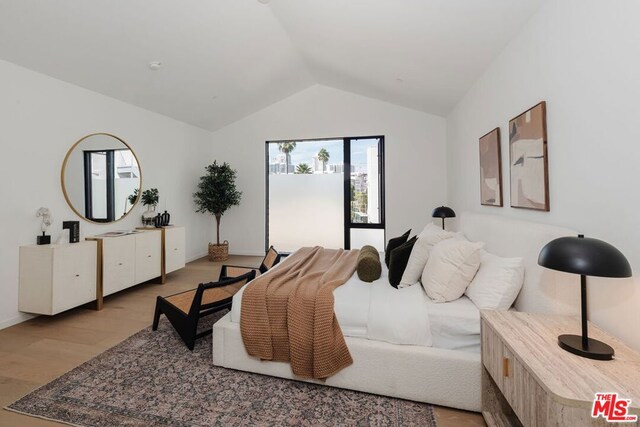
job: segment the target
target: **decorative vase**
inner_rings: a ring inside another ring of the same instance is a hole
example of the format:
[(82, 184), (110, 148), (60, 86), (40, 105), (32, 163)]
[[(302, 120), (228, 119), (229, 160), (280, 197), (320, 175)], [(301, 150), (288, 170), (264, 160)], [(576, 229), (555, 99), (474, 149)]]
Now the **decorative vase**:
[(228, 258), (228, 253), (229, 243), (226, 239), (222, 244), (217, 244), (209, 243), (208, 249), (209, 261), (226, 261)]
[(162, 215), (162, 225), (164, 226), (168, 226), (170, 223), (170, 214), (165, 210), (163, 214)]
[(143, 226), (148, 227), (154, 227), (154, 222), (157, 215), (156, 210), (156, 206), (154, 205), (147, 205), (147, 209), (142, 215), (142, 220)]
[(154, 225), (156, 228), (160, 228), (163, 226), (163, 222), (162, 215), (158, 213), (154, 219)]

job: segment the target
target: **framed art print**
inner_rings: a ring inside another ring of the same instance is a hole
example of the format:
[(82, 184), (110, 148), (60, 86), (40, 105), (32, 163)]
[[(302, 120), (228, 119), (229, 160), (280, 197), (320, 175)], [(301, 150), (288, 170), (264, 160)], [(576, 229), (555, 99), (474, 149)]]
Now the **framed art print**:
[(502, 207), (503, 203), (501, 155), (500, 140), (500, 129), (496, 128), (483, 136), (479, 140), (480, 176), (480, 193), (482, 205)]
[(510, 180), (510, 201), (512, 207), (546, 211), (550, 211), (549, 200), (549, 184), (547, 150), (546, 105), (543, 101), (509, 121)]

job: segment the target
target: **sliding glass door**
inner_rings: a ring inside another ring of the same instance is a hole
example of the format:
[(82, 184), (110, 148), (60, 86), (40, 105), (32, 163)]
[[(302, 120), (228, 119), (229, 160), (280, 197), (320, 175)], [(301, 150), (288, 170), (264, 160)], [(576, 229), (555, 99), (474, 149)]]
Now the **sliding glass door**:
[(384, 245), (384, 137), (366, 138), (345, 138), (287, 141), (272, 141), (266, 143), (266, 246), (273, 245), (280, 251), (289, 252), (304, 246), (318, 245), (330, 248), (358, 248), (365, 244), (371, 244), (383, 251)]

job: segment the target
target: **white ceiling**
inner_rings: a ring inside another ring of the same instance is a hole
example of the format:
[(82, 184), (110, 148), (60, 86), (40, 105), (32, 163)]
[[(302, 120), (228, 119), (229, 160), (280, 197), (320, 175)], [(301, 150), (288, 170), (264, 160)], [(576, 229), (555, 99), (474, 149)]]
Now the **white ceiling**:
[[(206, 129), (215, 130), (314, 84), (319, 83), (438, 115), (447, 114), (489, 64), (538, 8), (542, 0), (275, 0), (266, 5), (254, 0), (0, 0), (0, 58), (75, 84)], [(146, 65), (151, 61), (162, 61), (163, 68), (152, 72)]]

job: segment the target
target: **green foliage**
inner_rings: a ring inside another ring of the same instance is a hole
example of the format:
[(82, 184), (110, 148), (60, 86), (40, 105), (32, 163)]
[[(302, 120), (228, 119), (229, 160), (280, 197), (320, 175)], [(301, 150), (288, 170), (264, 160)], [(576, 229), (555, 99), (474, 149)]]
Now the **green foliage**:
[(141, 197), (142, 204), (145, 206), (155, 206), (158, 204), (159, 200), (159, 192), (157, 188), (152, 188), (142, 192)]
[(139, 196), (139, 189), (137, 188), (135, 188), (133, 194), (129, 195), (128, 198), (129, 203), (133, 206), (137, 201)]
[(330, 158), (330, 155), (328, 151), (324, 148), (322, 148), (318, 153), (318, 160), (320, 160), (323, 164), (323, 173), (325, 169), (326, 162), (328, 162)]
[(328, 151), (324, 148), (322, 148), (318, 153), (318, 158), (321, 162), (325, 162), (329, 161), (330, 157), (330, 155)]
[(311, 168), (308, 164), (304, 163), (302, 163), (297, 165), (295, 173), (298, 174), (310, 174), (312, 173), (312, 169)]
[(296, 148), (296, 142), (280, 142), (282, 143), (278, 143), (278, 148), (281, 152), (285, 154), (285, 163), (286, 169), (285, 173), (288, 174), (289, 172), (290, 157), (290, 153)]
[(278, 148), (280, 151), (288, 156), (296, 147), (296, 142), (281, 142), (283, 143), (278, 143)]
[(201, 177), (198, 186), (198, 191), (193, 194), (194, 200), (197, 207), (196, 212), (206, 213), (210, 213), (215, 216), (217, 225), (217, 241), (219, 245), (219, 228), (221, 216), (231, 207), (239, 204), (243, 193), (236, 189), (235, 181), (237, 172), (231, 168), (229, 164), (225, 162), (221, 165), (214, 161), (214, 163), (205, 167), (207, 174)]

